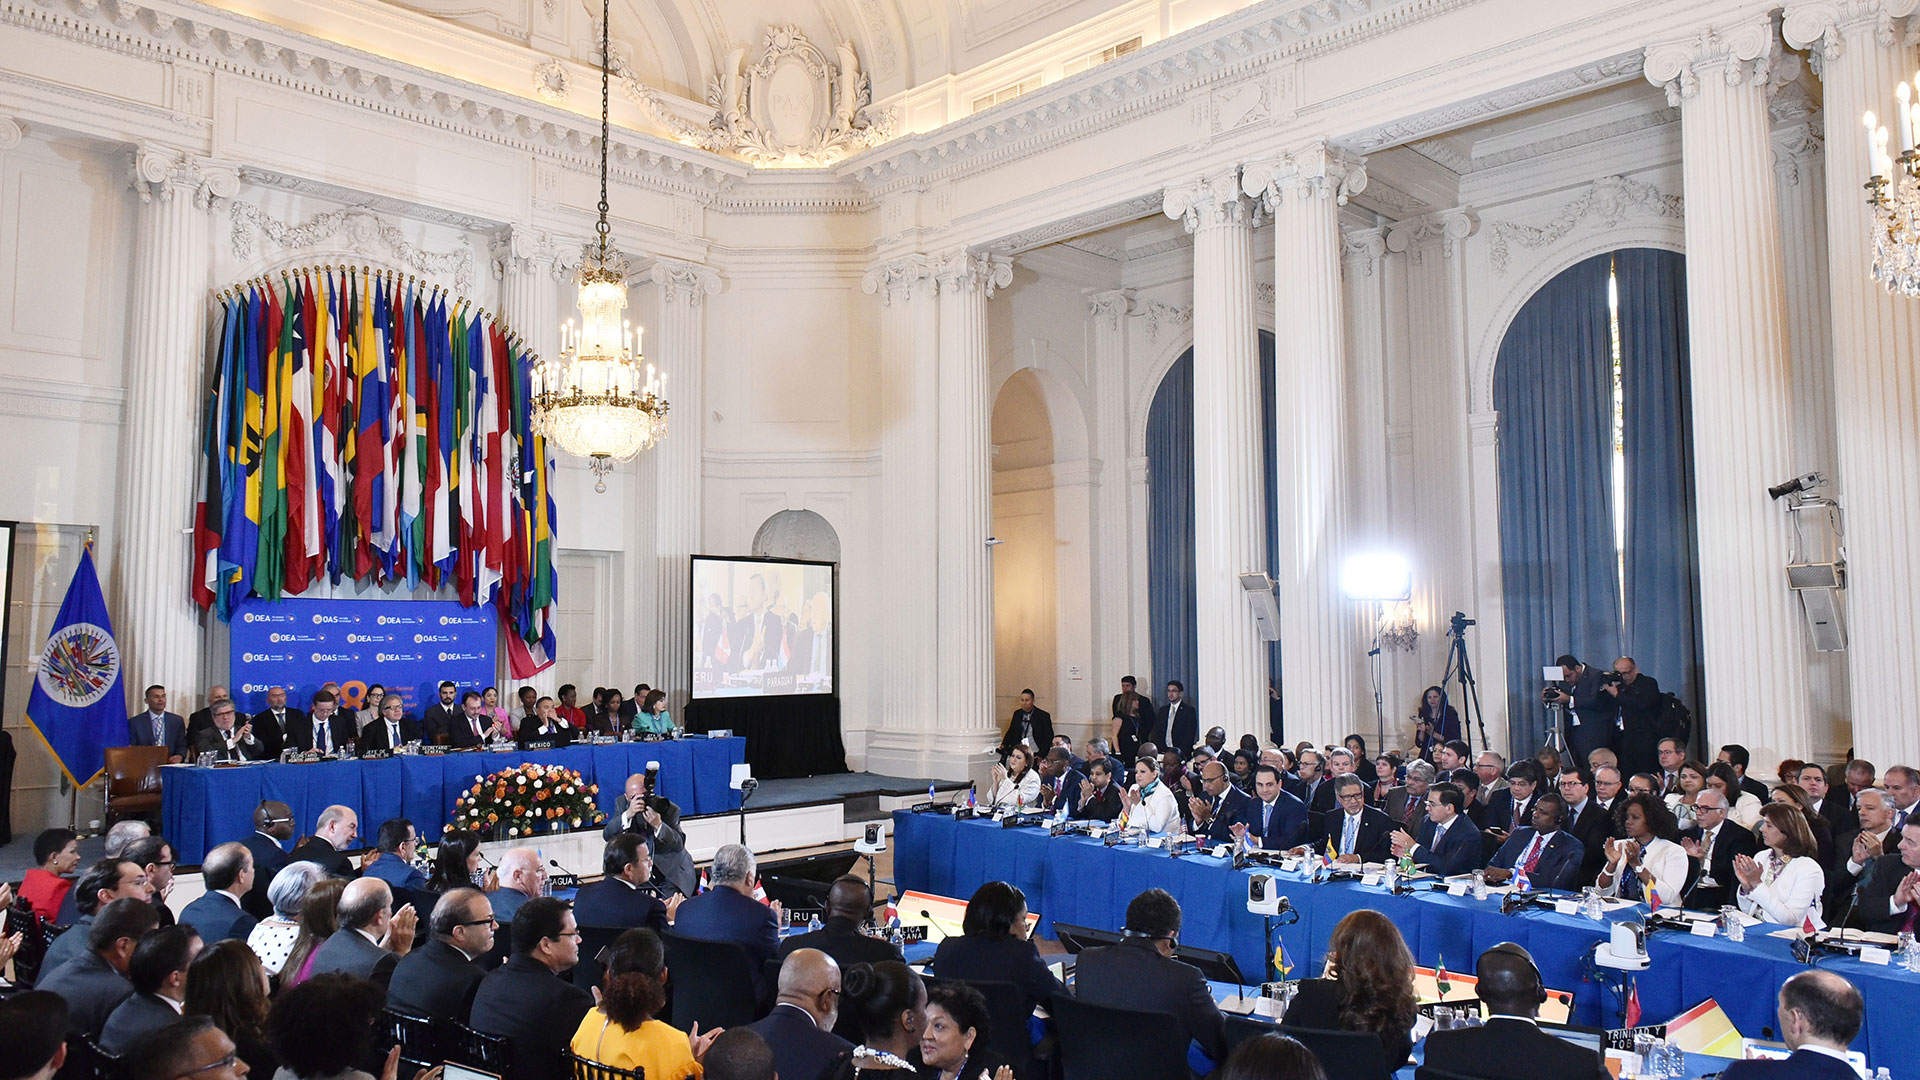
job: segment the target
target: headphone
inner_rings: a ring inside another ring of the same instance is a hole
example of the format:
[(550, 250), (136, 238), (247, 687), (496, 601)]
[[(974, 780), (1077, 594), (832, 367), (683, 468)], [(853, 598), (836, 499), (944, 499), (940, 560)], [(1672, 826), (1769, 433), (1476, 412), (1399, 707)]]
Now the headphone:
[(1512, 942), (1502, 942), (1487, 950), (1487, 954), (1498, 954), (1516, 957), (1524, 962), (1534, 976), (1537, 993), (1537, 1003), (1544, 1004), (1550, 996), (1545, 986), (1544, 979), (1535, 961), (1524, 947)]

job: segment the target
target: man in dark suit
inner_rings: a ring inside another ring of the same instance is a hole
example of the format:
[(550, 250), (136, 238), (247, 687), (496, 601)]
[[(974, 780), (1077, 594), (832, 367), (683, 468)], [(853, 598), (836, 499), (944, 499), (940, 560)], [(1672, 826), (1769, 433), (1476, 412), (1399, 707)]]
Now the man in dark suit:
[(1658, 764), (1657, 747), (1658, 739), (1676, 732), (1663, 729), (1664, 719), (1662, 695), (1656, 680), (1642, 672), (1631, 657), (1619, 657), (1614, 663), (1613, 670), (1620, 678), (1616, 681), (1602, 681), (1602, 691), (1616, 703), (1619, 726), (1616, 747), (1618, 754), (1617, 765), (1628, 774), (1652, 771)]
[(257, 919), (264, 919), (274, 912), (266, 892), (273, 879), (290, 861), (285, 844), (294, 834), (294, 824), (291, 810), (285, 803), (268, 800), (257, 804), (253, 816), (254, 832), (240, 842), (246, 847), (252, 856), (254, 872), (253, 886), (243, 896), (243, 908)]
[(228, 762), (265, 760), (272, 757), (265, 740), (257, 735), (250, 722), (236, 726), (237, 716), (234, 704), (229, 700), (223, 700), (212, 706), (209, 724), (189, 737), (191, 752), (195, 755), (211, 752), (217, 761)]
[(1147, 740), (1168, 747), (1185, 749), (1194, 746), (1198, 739), (1199, 721), (1196, 707), (1184, 698), (1184, 684), (1177, 680), (1170, 680), (1166, 685), (1167, 704), (1161, 709), (1154, 725), (1153, 733)]
[(1914, 820), (1902, 829), (1897, 852), (1881, 855), (1863, 874), (1857, 893), (1858, 901), (1851, 923), (1864, 929), (1894, 934), (1920, 929), (1920, 820)]
[(781, 911), (778, 902), (765, 906), (752, 897), (758, 883), (757, 862), (751, 852), (739, 844), (727, 844), (717, 850), (710, 868), (711, 889), (682, 903), (674, 920), (674, 930), (683, 936), (710, 941), (730, 942), (742, 946), (748, 955), (756, 999), (767, 999), (764, 971), (766, 962), (774, 957), (779, 943), (778, 922)]
[(683, 896), (692, 896), (697, 888), (697, 872), (687, 846), (680, 819), (680, 808), (670, 800), (651, 789), (645, 772), (631, 774), (626, 782), (620, 808), (610, 816), (602, 835), (609, 840), (622, 832), (633, 832), (641, 838), (652, 854), (656, 886), (678, 892)]
[(351, 848), (357, 836), (358, 820), (356, 812), (349, 807), (334, 805), (323, 810), (316, 824), (316, 832), (294, 848), (288, 861), (308, 861), (318, 863), (332, 876), (342, 878), (355, 878), (358, 873), (345, 852)]
[(407, 743), (422, 740), (422, 731), (414, 720), (404, 715), (404, 702), (398, 694), (390, 693), (382, 701), (379, 717), (367, 725), (360, 735), (362, 750), (393, 750)]
[(1383, 862), (1389, 857), (1395, 836), (1403, 837), (1383, 811), (1365, 804), (1365, 783), (1355, 774), (1347, 773), (1326, 785), (1336, 792), (1337, 807), (1320, 818), (1315, 840), (1316, 849), (1323, 852), (1331, 846), (1337, 862), (1348, 863)]
[(286, 744), (288, 732), (308, 725), (307, 714), (297, 709), (289, 708), (287, 704), (287, 689), (282, 686), (273, 686), (267, 691), (267, 707), (250, 718), (256, 732), (267, 745), (270, 758), (277, 758)]
[(427, 886), (427, 876), (413, 863), (418, 851), (419, 836), (416, 827), (407, 818), (393, 818), (382, 822), (377, 831), (375, 848), (380, 856), (364, 864), (364, 874), (386, 881), (392, 888), (423, 892)]
[(511, 731), (502, 729), (498, 721), (483, 712), (483, 697), (479, 691), (469, 689), (461, 696), (460, 711), (453, 719), (448, 730), (448, 744), (457, 749), (467, 749), (486, 745), (496, 734), (506, 737), (511, 735)]
[(1013, 714), (1006, 729), (999, 751), (1003, 758), (1016, 745), (1027, 745), (1039, 755), (1051, 751), (1054, 733), (1051, 716), (1047, 711), (1036, 708), (1034, 692), (1030, 688), (1022, 690), (1019, 696), (1020, 707)]
[(1748, 830), (1729, 820), (1725, 796), (1709, 786), (1696, 795), (1695, 810), (1696, 824), (1682, 831), (1682, 847), (1701, 869), (1691, 888), (1682, 898), (1685, 908), (1704, 911), (1717, 911), (1723, 906), (1733, 903), (1733, 891), (1739, 884), (1732, 867), (1739, 855), (1753, 856), (1759, 849), (1757, 838)]
[(1231, 830), (1235, 836), (1244, 836), (1251, 847), (1267, 850), (1286, 850), (1304, 842), (1310, 829), (1310, 815), (1304, 803), (1284, 790), (1278, 767), (1262, 763), (1254, 768), (1254, 795), (1239, 827)]
[(1491, 1014), (1483, 1026), (1432, 1032), (1426, 1042), (1425, 1067), (1476, 1080), (1535, 1080), (1543, 1076), (1559, 1080), (1606, 1080), (1610, 1075), (1600, 1054), (1541, 1031), (1537, 1022), (1538, 1009), (1548, 996), (1537, 967), (1527, 950), (1516, 944), (1505, 941), (1482, 953), (1476, 966), (1477, 994)]
[(42, 960), (41, 972), (50, 972), (62, 964), (83, 956), (89, 949), (90, 932), (101, 910), (120, 899), (135, 899), (155, 910), (156, 925), (160, 914), (151, 902), (154, 895), (141, 865), (125, 858), (109, 858), (91, 864), (75, 883), (70, 893), (75, 899), (77, 915), (73, 923), (50, 944)]
[(134, 991), (111, 1012), (99, 1037), (100, 1046), (109, 1053), (124, 1057), (148, 1035), (180, 1018), (184, 1000), (188, 968), (202, 949), (202, 940), (190, 925), (158, 929), (140, 938), (130, 957), (127, 975)]
[(196, 930), (204, 942), (210, 944), (233, 938), (247, 940), (258, 920), (244, 910), (243, 898), (252, 889), (256, 875), (251, 854), (246, 845), (238, 842), (230, 842), (217, 846), (204, 857), (202, 871), (206, 892), (186, 906), (180, 916), (179, 922)]
[(560, 1056), (594, 1002), (588, 993), (559, 977), (579, 962), (578, 928), (573, 912), (563, 900), (541, 896), (522, 905), (514, 917), (511, 932), (511, 957), (506, 963), (483, 978), (472, 1003), (470, 1025), (481, 1033), (508, 1037), (512, 1059), (507, 1074), (518, 1080), (562, 1080), (571, 1075)]
[(352, 715), (337, 712), (337, 701), (331, 692), (323, 689), (314, 694), (310, 704), (311, 710), (305, 723), (288, 731), (285, 746), (302, 753), (310, 752), (333, 753), (356, 742), (359, 733)]
[(41, 991), (24, 991), (0, 1000), (0, 1029), (8, 1033), (8, 1043), (0, 1052), (0, 1064), (5, 1064), (7, 1075), (25, 1080), (49, 1080), (62, 1072), (68, 1053), (65, 1035), (68, 1015), (67, 1004), (57, 995)]
[(1487, 796), (1485, 817), (1487, 829), (1495, 830), (1502, 840), (1516, 828), (1526, 826), (1531, 819), (1531, 800), (1550, 782), (1543, 775), (1539, 764), (1530, 758), (1509, 765), (1507, 772), (1508, 786)]
[(1858, 990), (1844, 978), (1829, 971), (1811, 970), (1795, 974), (1782, 985), (1778, 995), (1777, 1016), (1781, 1037), (1794, 1052), (1785, 1060), (1767, 1061), (1761, 1060), (1735, 1061), (1719, 1075), (1725, 1080), (1858, 1080), (1858, 1075), (1846, 1056), (1847, 1049), (1860, 1031), (1865, 1004)]
[(1492, 857), (1485, 871), (1487, 882), (1500, 885), (1514, 876), (1516, 868), (1524, 868), (1532, 889), (1573, 889), (1579, 877), (1586, 852), (1581, 843), (1562, 827), (1567, 811), (1564, 799), (1556, 793), (1547, 792), (1533, 802), (1532, 824), (1515, 831)]
[(1039, 758), (1036, 766), (1041, 782), (1040, 800), (1043, 807), (1052, 811), (1064, 800), (1070, 815), (1086, 776), (1072, 767), (1070, 751), (1064, 747), (1052, 746)]
[(1114, 783), (1113, 758), (1101, 757), (1088, 763), (1088, 779), (1082, 783), (1075, 795), (1075, 804), (1070, 816), (1077, 820), (1093, 820), (1111, 822), (1119, 817), (1121, 809), (1120, 785)]
[(1395, 856), (1408, 855), (1431, 872), (1442, 877), (1464, 874), (1483, 866), (1481, 833), (1464, 814), (1465, 800), (1459, 787), (1451, 783), (1434, 785), (1428, 795), (1428, 820), (1416, 842), (1396, 830), (1391, 838)]
[(1182, 919), (1179, 903), (1166, 891), (1155, 888), (1137, 895), (1128, 906), (1124, 940), (1114, 945), (1087, 949), (1076, 958), (1076, 997), (1091, 1003), (1175, 1017), (1189, 1037), (1217, 1062), (1224, 1053), (1224, 1020), (1199, 970), (1172, 958)]
[(1738, 778), (1740, 790), (1750, 793), (1763, 804), (1770, 802), (1770, 792), (1766, 784), (1747, 775), (1751, 759), (1750, 751), (1742, 744), (1727, 744), (1720, 748), (1716, 760), (1727, 763), (1732, 767)]
[(446, 745), (450, 740), (452, 731), (465, 723), (464, 713), (457, 703), (457, 685), (450, 681), (441, 681), (438, 686), (438, 699), (424, 711), (422, 721), (423, 737), (425, 741)]
[(536, 701), (534, 714), (521, 722), (516, 733), (516, 740), (523, 745), (537, 741), (549, 742), (556, 746), (565, 746), (571, 742), (574, 732), (573, 728), (558, 716), (557, 705), (552, 698), (543, 696)]
[(759, 670), (781, 655), (786, 629), (785, 623), (771, 608), (765, 579), (760, 573), (751, 573), (745, 582), (745, 597), (736, 605), (737, 616), (729, 628), (729, 654), (721, 666), (726, 671)]
[[(1309, 810), (1323, 817), (1338, 811), (1337, 802), (1338, 794), (1337, 781), (1341, 775), (1355, 775), (1358, 780), (1357, 766), (1353, 753), (1345, 748), (1336, 748), (1326, 755), (1327, 778), (1334, 783), (1322, 783), (1314, 792), (1313, 798), (1308, 803)], [(1362, 779), (1362, 787), (1366, 802), (1371, 805), (1374, 801), (1372, 788)]]
[(316, 949), (312, 963), (313, 974), (340, 973), (375, 982), (385, 989), (400, 958), (409, 953), (418, 920), (410, 904), (396, 913), (392, 909), (392, 892), (387, 883), (377, 878), (364, 877), (349, 883), (341, 893), (338, 912), (338, 930)]
[(1435, 778), (1435, 768), (1426, 761), (1417, 759), (1407, 764), (1404, 784), (1390, 789), (1382, 803), (1382, 809), (1397, 827), (1411, 835), (1416, 834), (1425, 821), (1425, 808), (1426, 794)]
[[(1874, 787), (1858, 793), (1853, 811), (1860, 826), (1851, 833), (1835, 836), (1835, 865), (1828, 870), (1828, 891), (1824, 899), (1823, 910), (1831, 918), (1845, 918), (1852, 904), (1850, 897), (1869, 869), (1880, 856), (1897, 848), (1900, 838), (1891, 828), (1892, 810), (1887, 793)], [(1829, 801), (1838, 804), (1841, 800), (1836, 798)]]
[(168, 694), (166, 688), (157, 684), (147, 688), (145, 694), (146, 710), (128, 718), (128, 745), (141, 746), (165, 746), (170, 762), (182, 762), (187, 748), (185, 720), (178, 714), (166, 711)]
[(227, 687), (218, 684), (208, 687), (206, 705), (187, 716), (186, 736), (189, 747), (193, 744), (200, 733), (212, 727), (212, 715), (215, 707), (222, 702), (231, 702), (231, 695)]
[(1574, 761), (1585, 762), (1593, 750), (1600, 747), (1613, 748), (1619, 704), (1613, 696), (1604, 692), (1601, 671), (1584, 664), (1571, 654), (1563, 654), (1555, 660), (1562, 670), (1562, 682), (1552, 689), (1548, 701), (1568, 708), (1566, 739), (1568, 749)]
[(683, 899), (676, 895), (668, 905), (646, 891), (652, 875), (652, 858), (639, 835), (623, 831), (607, 842), (603, 856), (604, 879), (581, 887), (574, 900), (574, 912), (581, 925), (591, 927), (647, 928), (664, 931)]
[(840, 967), (828, 954), (808, 947), (787, 952), (780, 969), (776, 1002), (770, 1014), (744, 1028), (759, 1035), (771, 1049), (778, 1075), (798, 1078), (821, 1077), (838, 1055), (853, 1048), (851, 1042), (832, 1033), (837, 1017), (841, 980)]
[(1235, 838), (1234, 826), (1247, 825), (1255, 800), (1231, 784), (1230, 773), (1220, 760), (1207, 760), (1200, 768), (1202, 794), (1190, 799), (1189, 809), (1196, 833), (1203, 833), (1208, 843), (1227, 843)]
[[(1320, 787), (1328, 785), (1328, 779), (1324, 774), (1324, 762), (1319, 752), (1309, 749), (1299, 751), (1296, 759), (1295, 772), (1292, 776), (1283, 776), (1283, 784), (1287, 790), (1311, 809)], [(1317, 829), (1319, 818), (1315, 816), (1313, 828)]]
[(1615, 824), (1613, 814), (1594, 797), (1594, 784), (1585, 769), (1570, 762), (1562, 769), (1558, 779), (1559, 792), (1566, 806), (1565, 827), (1585, 849), (1579, 873), (1571, 887), (1582, 887), (1593, 884), (1606, 862), (1606, 844), (1611, 837)]
[(787, 938), (782, 941), (777, 954), (782, 960), (798, 949), (817, 950), (830, 957), (843, 969), (856, 963), (873, 963), (902, 960), (901, 950), (883, 938), (870, 936), (862, 932), (862, 927), (872, 916), (872, 895), (865, 879), (845, 874), (829, 886), (823, 928)]
[(158, 926), (159, 918), (151, 903), (135, 898), (121, 898), (103, 906), (87, 929), (86, 949), (42, 976), (36, 989), (54, 992), (66, 1000), (68, 1007), (68, 1037), (84, 1035), (99, 1037), (112, 1013), (134, 990), (126, 976), (133, 953), (140, 939)]
[(1831, 791), (1825, 768), (1810, 762), (1799, 771), (1797, 783), (1813, 802), (1815, 812), (1827, 820), (1838, 849), (1838, 842), (1844, 835), (1858, 830), (1860, 826), (1856, 804), (1846, 797), (1845, 791), (1837, 793)]
[(442, 895), (430, 914), (430, 941), (408, 952), (394, 967), (388, 987), (388, 1007), (408, 1015), (466, 1022), (479, 985), (486, 972), (480, 961), (494, 949), (496, 922), (485, 894), (474, 888), (457, 888)]

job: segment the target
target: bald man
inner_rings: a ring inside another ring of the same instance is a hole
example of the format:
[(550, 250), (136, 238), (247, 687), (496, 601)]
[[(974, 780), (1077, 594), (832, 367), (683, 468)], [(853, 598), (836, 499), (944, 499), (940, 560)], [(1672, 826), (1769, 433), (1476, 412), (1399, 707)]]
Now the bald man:
[(1476, 968), (1477, 992), (1491, 1014), (1483, 1026), (1432, 1032), (1426, 1042), (1425, 1064), (1430, 1069), (1477, 1080), (1534, 1080), (1545, 1075), (1573, 1080), (1606, 1080), (1609, 1074), (1599, 1053), (1549, 1035), (1538, 1027), (1537, 1012), (1546, 994), (1536, 964), (1524, 947), (1505, 941), (1481, 954)]
[(1793, 1051), (1785, 1061), (1736, 1061), (1721, 1073), (1724, 1080), (1857, 1080), (1858, 1075), (1846, 1057), (1847, 1049), (1859, 1032), (1863, 1017), (1863, 1000), (1859, 990), (1838, 974), (1811, 969), (1792, 976), (1782, 986), (1778, 994), (1777, 1017), (1782, 1038)]
[(697, 886), (697, 875), (680, 823), (680, 808), (656, 789), (652, 795), (646, 793), (646, 773), (634, 773), (627, 780), (619, 809), (609, 816), (603, 835), (609, 841), (622, 831), (638, 834), (654, 857), (655, 884), (665, 891), (676, 891), (685, 896), (693, 896)]
[(778, 1076), (819, 1077), (839, 1054), (852, 1048), (851, 1042), (832, 1033), (836, 1022), (841, 984), (840, 968), (833, 958), (816, 949), (802, 948), (788, 954), (780, 970), (776, 1003), (767, 1017), (745, 1027), (761, 1036), (772, 1051)]
[(365, 876), (348, 883), (341, 895), (338, 910), (338, 930), (315, 951), (312, 967), (313, 974), (340, 973), (377, 982), (384, 993), (399, 959), (410, 952), (418, 919), (411, 905), (405, 905), (397, 912), (392, 911), (392, 890), (384, 880)]
[(530, 899), (543, 895), (548, 875), (543, 862), (534, 850), (526, 848), (514, 848), (503, 854), (498, 863), (499, 889), (489, 894), (494, 915), (502, 926), (509, 926), (521, 906)]

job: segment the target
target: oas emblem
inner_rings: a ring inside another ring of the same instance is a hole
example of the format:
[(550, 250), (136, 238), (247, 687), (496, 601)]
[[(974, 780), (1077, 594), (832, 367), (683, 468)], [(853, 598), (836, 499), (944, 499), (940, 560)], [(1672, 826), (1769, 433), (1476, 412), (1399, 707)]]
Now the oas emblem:
[(121, 661), (113, 637), (102, 627), (89, 623), (74, 623), (52, 634), (41, 658), (37, 680), (46, 694), (59, 704), (72, 708), (83, 708), (98, 702), (116, 683)]

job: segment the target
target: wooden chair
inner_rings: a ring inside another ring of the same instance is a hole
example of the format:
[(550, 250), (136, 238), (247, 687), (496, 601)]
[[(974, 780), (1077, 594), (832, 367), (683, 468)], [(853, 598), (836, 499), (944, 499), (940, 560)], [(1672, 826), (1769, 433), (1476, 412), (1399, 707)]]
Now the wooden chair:
[(122, 817), (144, 814), (159, 814), (162, 805), (160, 768), (167, 760), (167, 748), (155, 746), (129, 746), (105, 748), (105, 767), (108, 777), (106, 800), (106, 820), (109, 827)]
[(506, 1076), (511, 1062), (511, 1040), (507, 1037), (481, 1033), (464, 1024), (454, 1021), (449, 1024), (452, 1045), (445, 1047), (447, 1059), (501, 1076)]
[(397, 1045), (401, 1047), (403, 1071), (430, 1068), (443, 1062), (445, 1058), (441, 1051), (439, 1030), (433, 1019), (386, 1008), (381, 1011), (380, 1026), (383, 1048)]
[(576, 1080), (644, 1080), (644, 1068), (622, 1069), (602, 1064), (580, 1056), (569, 1050), (562, 1056), (571, 1076)]

